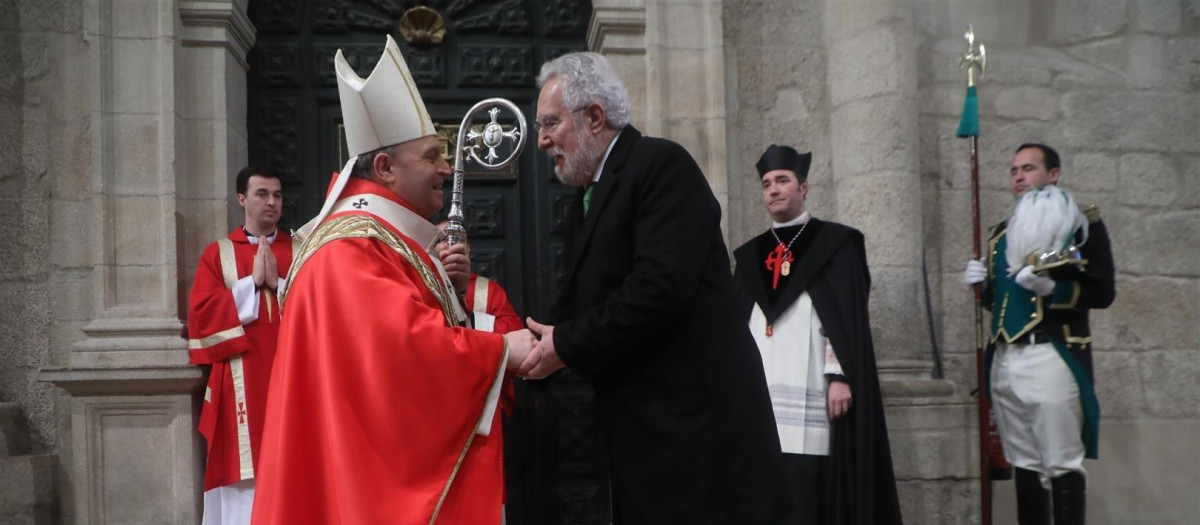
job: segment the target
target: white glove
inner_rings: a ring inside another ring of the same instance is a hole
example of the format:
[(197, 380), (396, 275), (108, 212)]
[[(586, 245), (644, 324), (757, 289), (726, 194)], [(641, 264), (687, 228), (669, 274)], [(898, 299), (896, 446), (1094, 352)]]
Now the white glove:
[(1033, 292), (1039, 296), (1045, 296), (1050, 295), (1053, 291), (1056, 283), (1048, 277), (1041, 276), (1034, 274), (1032, 265), (1027, 265), (1021, 269), (1015, 277), (1017, 284)]
[(968, 261), (966, 268), (963, 274), (963, 282), (968, 285), (972, 285), (984, 282), (987, 276), (987, 268), (981, 260), (975, 260), (973, 259)]

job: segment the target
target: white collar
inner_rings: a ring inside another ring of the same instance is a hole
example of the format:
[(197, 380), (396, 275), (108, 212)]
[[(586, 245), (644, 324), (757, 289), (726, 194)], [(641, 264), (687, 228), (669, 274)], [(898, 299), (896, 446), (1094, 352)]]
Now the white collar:
[(623, 129), (621, 129), (610, 142), (602, 159), (597, 168), (592, 179), (593, 184), (599, 181), (608, 157), (610, 155), (613, 148)]
[(330, 215), (346, 211), (353, 211), (364, 212), (379, 218), (394, 227), (406, 236), (414, 240), (430, 254), (436, 262), (440, 262), (435, 255), (434, 248), (441, 232), (435, 225), (406, 207), (382, 196), (369, 193), (363, 193), (346, 197), (337, 201), (332, 208)]
[(772, 228), (782, 228), (791, 226), (795, 226), (807, 223), (810, 219), (810, 213), (806, 211), (796, 218), (786, 222), (782, 223), (772, 221)]
[[(253, 245), (257, 245), (259, 241), (257, 236), (250, 235), (243, 225), (243, 233), (246, 234), (249, 243)], [(277, 234), (279, 230), (277, 228), (270, 234), (266, 236), (265, 235), (268, 245), (271, 245), (276, 240)]]

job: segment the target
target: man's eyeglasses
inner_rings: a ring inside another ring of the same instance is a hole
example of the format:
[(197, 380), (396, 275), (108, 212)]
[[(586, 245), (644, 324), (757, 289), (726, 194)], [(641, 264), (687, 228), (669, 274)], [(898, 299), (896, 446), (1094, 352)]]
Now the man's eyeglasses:
[[(533, 127), (536, 135), (540, 136), (544, 132), (548, 134), (553, 133), (557, 126), (561, 124), (562, 118), (558, 115), (549, 115), (533, 121)], [(584, 110), (586, 106), (566, 112), (569, 115)]]

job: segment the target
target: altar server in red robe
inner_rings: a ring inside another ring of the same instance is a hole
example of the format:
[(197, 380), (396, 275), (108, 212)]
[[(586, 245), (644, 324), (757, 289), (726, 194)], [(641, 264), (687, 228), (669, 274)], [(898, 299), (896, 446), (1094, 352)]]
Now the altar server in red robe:
[(279, 175), (266, 168), (249, 166), (241, 170), (236, 179), (237, 196), (246, 220), (225, 237), (207, 246), (199, 262), (189, 299), (188, 330), (189, 359), (192, 364), (211, 366), (198, 429), (207, 441), (207, 462), (205, 472), (203, 525), (246, 525), (250, 520), (268, 387), (280, 323), (277, 294), (284, 288), (294, 249), (292, 238), (277, 227), (283, 200)]

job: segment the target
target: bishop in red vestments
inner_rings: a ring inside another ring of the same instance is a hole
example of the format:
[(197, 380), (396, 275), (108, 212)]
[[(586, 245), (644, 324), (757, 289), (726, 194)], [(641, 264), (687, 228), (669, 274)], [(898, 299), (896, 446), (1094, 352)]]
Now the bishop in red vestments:
[(339, 174), (320, 214), (300, 232), (306, 237), (295, 262), (288, 291), (282, 299), (283, 320), (268, 407), (259, 487), (254, 508), (254, 524), (501, 524), (503, 473), (493, 462), (477, 461), (479, 437), (491, 433), (505, 368), (516, 368), (535, 341), (527, 330), (504, 335), (472, 330), (434, 248), (440, 232), (427, 218), (442, 208), (442, 183), (450, 173), (431, 122), (396, 44), (389, 37), (381, 60), (368, 79), (358, 78), (339, 52), (335, 60), (348, 146), (354, 157)]

